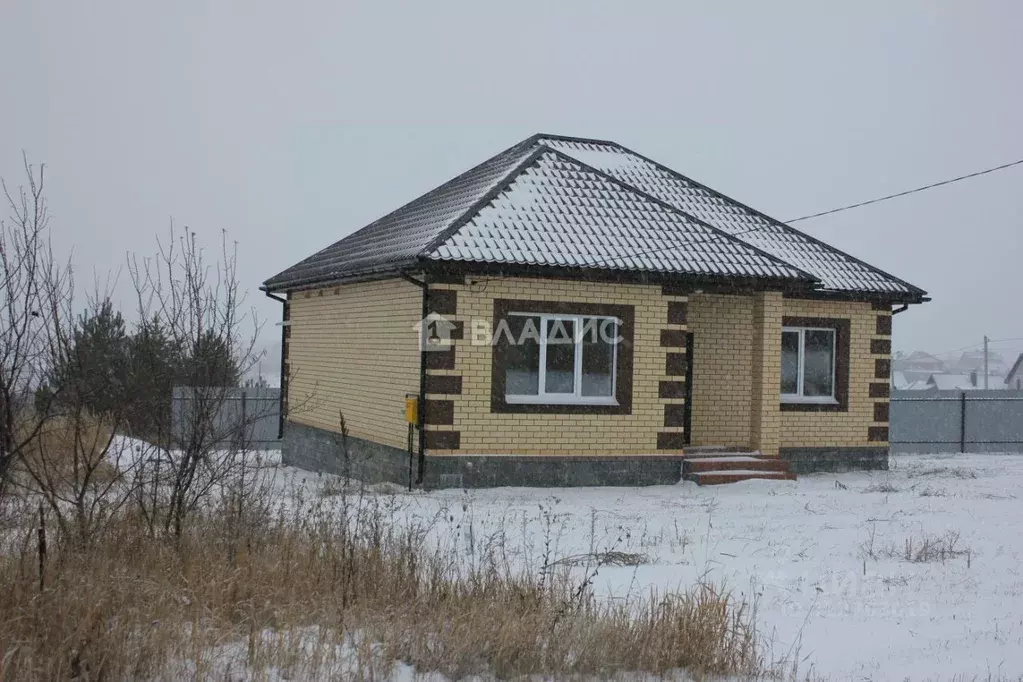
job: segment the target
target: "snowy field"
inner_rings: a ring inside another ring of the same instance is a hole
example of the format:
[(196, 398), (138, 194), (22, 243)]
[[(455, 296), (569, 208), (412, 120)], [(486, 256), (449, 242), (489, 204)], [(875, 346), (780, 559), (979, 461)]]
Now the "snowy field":
[[(453, 544), (467, 562), (481, 556), (485, 546), (500, 543), (500, 555), (512, 565), (539, 567), (546, 561), (610, 551), (637, 555), (638, 566), (600, 566), (593, 583), (600, 596), (618, 599), (674, 589), (707, 578), (757, 602), (759, 621), (773, 660), (798, 664), (799, 675), (842, 680), (1023, 679), (1023, 501), (1023, 456), (1019, 455), (893, 456), (891, 472), (806, 475), (794, 482), (753, 481), (703, 489), (690, 483), (647, 488), (610, 488), (453, 490), (386, 494), (384, 505), (399, 523), (418, 522), (430, 528), (433, 541), (448, 550)], [(287, 469), (289, 484), (323, 485), (314, 475)]]

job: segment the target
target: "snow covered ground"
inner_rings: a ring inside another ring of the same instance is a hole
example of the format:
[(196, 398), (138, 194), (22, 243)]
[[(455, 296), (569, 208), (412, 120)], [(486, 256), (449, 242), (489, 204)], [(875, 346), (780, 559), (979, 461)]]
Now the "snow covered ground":
[[(454, 547), (470, 562), (483, 545), (499, 537), (509, 562), (536, 568), (547, 553), (553, 559), (609, 550), (643, 555), (639, 566), (603, 566), (593, 584), (602, 596), (618, 598), (688, 586), (705, 577), (758, 601), (760, 623), (774, 660), (797, 661), (800, 674), (854, 680), (1023, 679), (1023, 500), (1023, 455), (893, 456), (891, 472), (804, 475), (794, 482), (757, 481), (703, 488), (690, 483), (648, 488), (501, 489), (395, 493), (387, 505), (398, 521), (428, 524), (435, 543)], [(284, 478), (316, 485), (316, 476), (293, 472)]]

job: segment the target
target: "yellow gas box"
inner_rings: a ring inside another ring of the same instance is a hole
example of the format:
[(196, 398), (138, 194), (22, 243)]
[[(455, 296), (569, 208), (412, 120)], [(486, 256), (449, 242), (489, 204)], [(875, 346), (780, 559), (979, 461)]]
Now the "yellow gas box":
[(415, 394), (406, 394), (405, 401), (405, 415), (407, 423), (417, 425), (418, 423), (418, 396)]

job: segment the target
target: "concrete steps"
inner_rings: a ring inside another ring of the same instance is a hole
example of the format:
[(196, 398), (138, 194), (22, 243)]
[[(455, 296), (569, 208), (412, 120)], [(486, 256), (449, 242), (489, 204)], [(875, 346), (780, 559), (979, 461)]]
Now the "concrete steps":
[(796, 475), (788, 470), (788, 462), (777, 457), (766, 456), (758, 452), (746, 452), (723, 448), (704, 447), (692, 452), (686, 449), (683, 459), (683, 479), (695, 482), (699, 485), (716, 485), (754, 479), (777, 480), (796, 480)]

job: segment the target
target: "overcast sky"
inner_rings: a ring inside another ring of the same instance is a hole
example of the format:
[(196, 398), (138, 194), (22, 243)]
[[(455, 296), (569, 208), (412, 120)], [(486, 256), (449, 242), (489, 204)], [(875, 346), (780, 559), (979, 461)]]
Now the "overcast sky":
[[(782, 220), (1023, 158), (1022, 4), (1014, 2), (701, 3), (677, 2), (381, 2), (51, 2), (0, 1), (0, 176), (18, 182), (22, 150), (46, 165), (55, 239), (62, 250), (73, 248), (80, 281), (121, 267), (127, 251), (150, 252), (170, 218), (195, 229), (213, 246), (223, 228), (239, 243), (241, 272), (261, 315), (278, 321), (280, 309), (256, 290), (262, 280), (530, 134), (538, 131), (613, 139)], [(925, 193), (798, 224), (800, 228), (929, 291), (934, 300), (896, 318), (896, 349), (947, 350), (978, 343), (985, 332), (995, 339), (1022, 337), (1023, 166)]]

